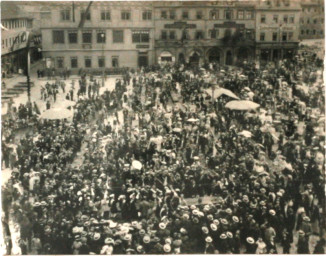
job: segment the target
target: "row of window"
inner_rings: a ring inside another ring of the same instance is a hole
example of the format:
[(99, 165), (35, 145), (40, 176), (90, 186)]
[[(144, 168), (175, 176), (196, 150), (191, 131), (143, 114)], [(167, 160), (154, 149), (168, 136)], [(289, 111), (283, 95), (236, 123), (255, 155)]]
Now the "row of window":
[[(277, 32), (273, 32), (272, 35), (272, 41), (276, 42), (281, 41), (289, 41), (293, 40), (293, 32), (284, 32), (281, 34)], [(266, 37), (265, 32), (261, 32), (260, 35), (260, 41), (265, 41), (266, 39)], [(281, 38), (278, 37), (281, 36)]]
[[(319, 19), (316, 19), (318, 18), (312, 20), (312, 22), (310, 18), (307, 18), (306, 20), (306, 24), (317, 24)], [(300, 18), (300, 22), (303, 24), (305, 23), (304, 18)], [(324, 19), (322, 17), (320, 20), (320, 23), (324, 24), (322, 23), (324, 23)]]
[[(238, 10), (235, 18), (233, 10), (224, 10), (224, 16), (220, 18), (219, 10), (211, 10), (209, 14), (209, 18), (215, 20), (219, 19), (223, 19), (230, 20), (236, 18), (241, 20), (246, 19), (254, 19), (254, 15), (253, 11)], [(173, 19), (171, 20), (177, 19), (177, 16), (175, 10), (161, 10), (161, 19)], [(205, 19), (204, 15), (202, 11), (197, 11), (195, 17), (191, 17), (188, 10), (183, 10), (181, 16), (182, 19), (189, 19), (193, 18), (200, 19)], [(65, 10), (61, 10), (61, 21), (69, 21), (72, 19), (71, 10), (66, 8)], [(102, 21), (111, 21), (111, 11), (107, 10), (102, 10), (100, 16)], [(142, 13), (142, 20), (152, 20), (152, 11), (144, 10)], [(131, 11), (121, 11), (121, 17), (120, 15), (121, 20), (131, 20)], [(88, 12), (84, 20), (91, 20), (91, 14), (92, 13)], [(81, 19), (83, 19), (85, 15), (85, 11), (81, 11), (80, 14)]]
[[(214, 9), (215, 10), (211, 10), (209, 14), (209, 18), (215, 20), (220, 19), (224, 19), (229, 20), (234, 19), (233, 14), (234, 14), (233, 10), (224, 10), (224, 16), (220, 18), (219, 11)], [(237, 12), (237, 19), (253, 19), (254, 15), (253, 11), (249, 11), (239, 10)], [(171, 19), (173, 20), (177, 18), (175, 10), (171, 10), (167, 11), (168, 10), (165, 10), (161, 11), (161, 19)], [(181, 16), (182, 19), (190, 19), (194, 17), (190, 17), (189, 12), (190, 11), (184, 10), (183, 9)], [(196, 13), (195, 19), (203, 19), (205, 18), (203, 12), (199, 9)]]
[[(177, 38), (175, 30), (162, 30), (161, 33), (161, 39), (164, 40), (180, 40), (178, 39), (185, 40), (190, 40), (192, 39), (189, 34), (186, 30), (182, 32), (181, 38)], [(243, 30), (238, 31), (239, 38), (240, 37), (246, 39), (253, 39), (254, 37), (254, 30), (247, 29), (242, 31)], [(211, 39), (216, 39), (219, 37), (220, 31), (219, 29), (213, 29), (208, 31), (208, 38)], [(195, 30), (194, 39), (197, 40), (205, 39), (205, 35), (204, 31), (200, 30), (196, 31)], [(232, 33), (231, 32), (230, 30), (224, 30), (224, 35), (228, 34), (228, 32)]]
[[(60, 14), (62, 22), (63, 21), (69, 21), (72, 19), (71, 10), (69, 9), (64, 9), (66, 10), (61, 10)], [(102, 21), (110, 21), (111, 19), (111, 12), (107, 10), (102, 10), (100, 16)], [(131, 20), (131, 11), (121, 11), (121, 20)], [(144, 10), (142, 14), (142, 19), (145, 20), (151, 20), (152, 18), (152, 12), (147, 10)], [(84, 10), (80, 12), (80, 18), (83, 19), (85, 17), (85, 20), (91, 21), (91, 14), (89, 11), (86, 16), (85, 15), (85, 12)]]
[[(90, 68), (94, 67), (93, 64), (92, 60), (93, 60), (91, 56), (85, 56), (84, 59), (84, 68)], [(70, 67), (73, 68), (77, 68), (82, 66), (79, 66), (78, 57), (76, 56), (72, 57), (70, 57)], [(105, 57), (103, 56), (99, 56), (97, 59), (97, 67), (101, 68), (105, 68), (106, 66)], [(56, 67), (59, 68), (64, 68), (64, 57), (57, 57), (56, 60)], [(119, 56), (112, 56), (111, 61), (112, 68), (113, 67), (119, 67)]]
[[(313, 7), (315, 8), (306, 7), (308, 8), (302, 8), (302, 11), (306, 12), (305, 11), (309, 12), (313, 11), (311, 12), (317, 12), (319, 8)], [(324, 11), (324, 7), (323, 6), (320, 10), (323, 12)]]
[[(284, 16), (283, 14), (283, 23), (287, 24), (288, 23), (293, 24), (295, 19), (295, 18), (294, 14), (289, 15), (285, 14)], [(268, 22), (265, 14), (262, 14), (260, 18), (260, 22), (263, 23), (263, 24)], [(279, 15), (275, 14), (274, 16), (273, 14), (273, 22), (275, 23), (279, 23)]]
[[(148, 30), (138, 30), (132, 32), (132, 43), (149, 43), (150, 38)], [(65, 30), (53, 30), (52, 32), (53, 44), (65, 44)], [(124, 30), (112, 30), (112, 43), (124, 43)], [(84, 30), (81, 37), (82, 43), (89, 44), (93, 43), (93, 34), (92, 30)], [(78, 32), (75, 30), (69, 30), (68, 33), (68, 44), (78, 44)], [(107, 35), (105, 31), (101, 30), (96, 30), (96, 43), (106, 43)]]
[(22, 28), (27, 27), (28, 23), (26, 19), (17, 20), (19, 19), (15, 20), (11, 20), (3, 21), (2, 24), (5, 28), (10, 29)]
[[(306, 29), (308, 30), (301, 30), (301, 35), (306, 35), (304, 34), (309, 35), (317, 35), (318, 32), (314, 29), (312, 30)], [(323, 29), (322, 31), (321, 29), (319, 32), (320, 35), (323, 35), (324, 33)]]

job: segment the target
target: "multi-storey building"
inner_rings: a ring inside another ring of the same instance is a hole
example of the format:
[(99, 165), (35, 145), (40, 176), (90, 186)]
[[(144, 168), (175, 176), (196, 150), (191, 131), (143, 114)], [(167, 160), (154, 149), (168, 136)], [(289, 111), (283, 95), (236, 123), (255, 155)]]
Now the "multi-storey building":
[[(154, 62), (153, 56), (154, 32), (152, 13), (152, 4), (148, 2), (93, 2), (89, 8), (88, 8), (89, 2), (54, 2), (51, 7), (45, 7), (41, 11), (43, 51), (43, 55), (47, 60), (47, 67), (52, 66), (58, 68), (62, 68), (67, 67), (73, 69), (96, 69), (108, 67), (134, 67), (148, 65)], [(89, 9), (87, 15), (84, 13)], [(85, 15), (84, 21), (81, 18)]]
[(21, 70), (25, 70), (27, 62), (26, 61), (26, 50), (27, 39), (30, 30), (32, 26), (32, 18), (28, 14), (24, 12), (13, 2), (2, 2), (1, 5), (1, 67), (3, 73), (15, 73)]
[(301, 4), (302, 12), (301, 10), (300, 25), (300, 38), (303, 39), (319, 39), (324, 38), (324, 14), (325, 16), (324, 7), (324, 1), (322, 0), (302, 0)]
[(294, 53), (298, 45), (300, 6), (299, 2), (258, 1), (252, 0), (232, 1), (189, 1), (99, 2), (52, 2), (50, 7), (44, 7), (40, 10), (43, 45), (43, 54), (46, 58), (48, 67), (62, 68), (67, 67), (73, 70), (84, 69), (101, 69), (115, 67), (138, 67), (166, 61), (201, 63), (208, 61), (214, 61), (224, 65), (234, 65), (244, 60), (257, 60), (270, 61), (289, 56)]
[(177, 61), (196, 62), (202, 63), (206, 61), (215, 61), (222, 64), (233, 65), (240, 59), (254, 58), (255, 17), (254, 5), (253, 2), (244, 1), (206, 2), (184, 2), (180, 1), (172, 2), (161, 2), (154, 2), (155, 42), (156, 60), (159, 61), (172, 59)]
[(299, 43), (299, 23), (301, 7), (299, 2), (293, 1), (283, 1), (278, 0), (274, 1), (261, 1), (256, 6), (256, 49), (257, 57), (261, 62), (274, 61), (285, 58), (291, 57), (295, 52)]

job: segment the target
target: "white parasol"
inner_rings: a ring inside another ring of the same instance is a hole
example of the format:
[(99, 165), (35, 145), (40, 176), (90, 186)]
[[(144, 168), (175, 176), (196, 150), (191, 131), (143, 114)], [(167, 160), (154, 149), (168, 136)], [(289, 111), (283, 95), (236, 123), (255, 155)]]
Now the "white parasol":
[[(233, 92), (227, 89), (223, 88), (219, 88), (215, 90), (214, 91), (214, 96), (213, 94), (214, 99), (216, 99), (220, 97), (221, 95), (225, 95), (235, 99), (239, 99)], [(212, 90), (210, 89), (206, 89), (205, 92), (212, 97)]]
[(240, 101), (233, 100), (235, 101), (231, 101), (226, 104), (225, 107), (228, 108), (232, 110), (252, 110), (258, 108), (260, 105), (254, 102), (246, 100), (238, 100)]

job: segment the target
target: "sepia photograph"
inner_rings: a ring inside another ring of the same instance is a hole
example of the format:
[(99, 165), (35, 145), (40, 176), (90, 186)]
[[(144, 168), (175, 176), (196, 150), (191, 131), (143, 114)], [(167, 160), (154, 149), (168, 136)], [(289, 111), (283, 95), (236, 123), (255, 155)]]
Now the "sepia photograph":
[(325, 162), (325, 88), (324, 83), (325, 21), (324, 0), (167, 0), (114, 1), (1, 1), (1, 237), (0, 241), (1, 255), (36, 255), (219, 254), (325, 254), (326, 247)]

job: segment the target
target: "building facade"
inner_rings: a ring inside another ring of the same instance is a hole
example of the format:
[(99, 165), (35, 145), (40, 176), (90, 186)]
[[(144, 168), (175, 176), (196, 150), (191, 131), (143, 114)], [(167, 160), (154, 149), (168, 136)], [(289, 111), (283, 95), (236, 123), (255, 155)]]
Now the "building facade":
[(27, 14), (19, 9), (19, 7), (15, 3), (9, 2), (1, 3), (1, 66), (3, 75), (21, 72), (25, 72), (27, 63), (26, 60), (26, 51), (27, 39), (29, 35), (30, 30), (32, 26), (32, 18)]
[(257, 58), (262, 63), (270, 61), (276, 61), (280, 59), (292, 57), (295, 53), (299, 43), (299, 24), (301, 8), (299, 2), (290, 1), (262, 1), (256, 5), (256, 50)]
[(240, 60), (253, 58), (255, 50), (255, 13), (253, 3), (241, 1), (227, 2), (183, 2), (160, 2), (154, 3), (155, 45), (156, 61), (170, 60), (182, 62), (203, 63), (206, 61), (214, 61), (222, 64), (233, 65)]
[(82, 18), (88, 6), (89, 2), (75, 2), (72, 7), (72, 3), (64, 3), (57, 2), (50, 8), (46, 7), (41, 11), (43, 50), (43, 55), (47, 60), (47, 67), (78, 69), (99, 69), (115, 67), (134, 67), (152, 65), (154, 62), (153, 56), (154, 42), (153, 38), (154, 32), (152, 14), (152, 4), (144, 2), (92, 2), (83, 24)]
[(300, 38), (303, 39), (323, 39), (324, 37), (324, 27), (325, 29), (324, 18), (325, 14), (324, 9), (324, 1), (320, 0), (302, 0), (301, 4), (302, 12), (301, 10), (300, 25)]
[(295, 52), (299, 42), (299, 24), (301, 8), (299, 2), (282, 2), (246, 0), (244, 1), (166, 1), (121, 2), (52, 2), (51, 7), (43, 6), (40, 11), (42, 38), (42, 51), (45, 58), (47, 67), (68, 68), (73, 70), (86, 69), (90, 70), (117, 67), (130, 67), (135, 68), (167, 61), (188, 62), (198, 64), (202, 64), (208, 61), (212, 61), (225, 65), (235, 65), (245, 60), (271, 61), (290, 56)]

